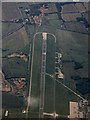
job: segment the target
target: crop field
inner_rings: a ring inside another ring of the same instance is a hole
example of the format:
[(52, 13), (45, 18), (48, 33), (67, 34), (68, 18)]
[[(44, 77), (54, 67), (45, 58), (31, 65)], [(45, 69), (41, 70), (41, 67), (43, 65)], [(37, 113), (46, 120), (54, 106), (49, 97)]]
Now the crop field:
[[(21, 77), (19, 76), (26, 77), (27, 77), (27, 62), (25, 62), (22, 60), (18, 58), (9, 59), (8, 60), (7, 55), (10, 54), (17, 52), (23, 52), (27, 54), (28, 54), (29, 50), (29, 44), (28, 46), (29, 40), (29, 39), (24, 27), (22, 27), (22, 28), (16, 31), (7, 37), (3, 38), (2, 43), (2, 49), (3, 47), (2, 56), (3, 56), (2, 63), (3, 70), (6, 76), (6, 78), (17, 77)], [(13, 24), (7, 23), (3, 23), (2, 28), (3, 26), (3, 35), (7, 33), (7, 34), (12, 31), (18, 28), (18, 24), (20, 27), (20, 24), (12, 23)]]
[(18, 59), (20, 58), (10, 58), (12, 59), (8, 58), (10, 59), (4, 58), (3, 57), (2, 64), (2, 68), (4, 72), (6, 79), (10, 78), (14, 78), (17, 77), (15, 78), (20, 77), (27, 77), (27, 71), (28, 73), (27, 68), (27, 62), (23, 62), (25, 61)]
[(81, 17), (81, 14), (79, 13), (75, 13), (73, 14), (70, 13), (66, 14), (62, 14), (62, 16), (63, 20), (68, 21), (76, 21), (76, 18)]
[(90, 3), (86, 2), (84, 2), (84, 5), (87, 11), (89, 11), (90, 5)]
[(89, 23), (90, 25), (90, 16), (89, 18), (90, 11), (83, 13), (83, 15)]
[[(23, 28), (15, 32), (9, 36), (3, 39), (2, 42), (3, 49), (6, 50), (5, 54), (4, 53), (3, 51), (3, 55), (4, 55), (19, 51), (19, 50), (27, 45), (29, 41), (28, 38), (27, 34), (25, 30), (25, 28)], [(7, 41), (7, 42), (6, 43), (6, 41)]]
[(6, 35), (11, 32), (16, 30), (20, 25), (21, 27), (21, 24), (20, 23), (16, 24), (18, 23), (2, 23), (2, 32), (3, 38), (5, 34)]
[[(31, 69), (27, 69), (32, 67), (33, 69), (32, 74), (31, 98), (31, 105), (29, 111), (28, 117), (37, 118), (39, 114), (40, 90), (41, 71), (42, 51), (42, 38), (41, 34), (36, 35), (35, 39), (34, 54), (33, 53), (32, 51), (33, 43), (33, 39), (36, 32), (44, 32), (53, 34), (56, 38), (56, 44), (53, 36), (49, 34), (47, 34), (47, 41), (46, 62), (46, 73), (48, 73), (45, 77), (45, 85), (44, 112), (54, 113), (54, 109), (58, 114), (63, 115), (68, 115), (69, 113), (69, 102), (72, 101), (78, 101), (79, 99), (77, 96), (68, 90), (59, 83), (60, 82), (67, 86), (76, 92), (78, 92), (76, 88), (76, 83), (77, 85), (78, 80), (75, 80), (75, 77), (79, 76), (80, 77), (88, 78), (88, 39), (87, 30), (83, 22), (78, 22), (77, 23), (76, 18), (81, 16), (80, 9), (83, 13), (83, 10), (87, 10), (87, 4), (68, 4), (60, 5), (60, 11), (62, 5), (62, 10), (61, 12), (57, 10), (57, 6), (56, 3), (51, 3), (48, 10), (45, 11), (45, 15), (42, 20), (42, 24), (39, 26), (34, 24), (30, 24), (26, 23), (23, 27), (18, 30), (16, 29), (20, 26), (22, 26), (22, 24), (18, 23), (11, 23), (3, 22), (2, 27), (3, 38), (2, 43), (2, 69), (6, 79), (9, 80), (7, 79), (18, 77), (24, 77), (26, 78), (27, 90), (29, 91), (30, 84), (29, 83), (31, 79)], [(34, 10), (34, 8), (33, 3), (15, 3), (11, 3), (9, 6), (9, 3), (4, 3), (3, 6), (3, 20), (13, 20), (21, 18), (19, 10), (21, 10), (23, 18), (28, 18), (32, 17), (30, 16), (25, 13), (25, 9), (29, 7), (33, 7), (33, 13), (36, 14)], [(64, 75), (64, 79), (58, 78), (57, 77), (58, 82), (54, 80), (55, 76), (55, 66), (56, 68), (55, 59), (55, 52), (58, 52), (62, 54), (62, 57), (60, 63), (58, 63), (57, 67), (60, 67), (61, 71)], [(18, 52), (16, 53), (18, 53), (22, 52), (27, 54), (27, 59), (30, 54), (30, 66), (28, 66), (28, 61), (26, 62), (17, 57), (13, 58), (7, 58), (7, 55)], [(25, 117), (25, 115), (22, 115), (20, 109), (19, 112), (14, 109), (10, 110), (10, 115), (18, 118)], [(86, 19), (88, 19), (87, 14), (86, 12), (82, 14), (83, 17), (84, 15)], [(31, 56), (33, 54), (33, 63), (33, 67), (31, 61)], [(48, 74), (52, 75), (54, 77), (53, 78), (49, 76)], [(70, 14), (69, 12), (74, 12), (74, 14)], [(83, 32), (86, 34), (80, 33), (78, 32)], [(34, 4), (38, 7), (37, 3)], [(25, 101), (25, 105), (28, 103)], [(30, 49), (30, 44), (31, 46), (31, 52)], [(13, 33), (9, 35), (12, 31)], [(54, 88), (55, 86), (55, 90), (54, 92)]]
[(85, 12), (86, 10), (85, 5), (84, 7), (84, 3), (76, 3), (75, 5), (77, 8), (79, 12)]
[[(65, 78), (67, 84), (67, 80), (69, 83), (69, 79), (71, 81), (70, 84), (74, 81), (71, 78), (72, 75), (75, 74), (73, 75), (78, 75), (82, 77), (88, 77), (88, 36), (86, 35), (80, 34), (78, 33), (68, 32), (60, 30), (61, 31), (56, 32), (59, 34), (57, 34), (58, 38), (57, 40), (58, 46), (59, 47), (62, 49), (63, 59), (62, 57), (63, 67), (63, 71)], [(78, 63), (83, 67), (75, 69), (76, 63)], [(70, 67), (66, 68), (68, 67), (65, 68), (66, 65), (68, 65), (72, 66), (73, 72), (72, 74), (72, 72), (70, 69)], [(67, 62), (70, 61), (72, 62)], [(69, 72), (71, 71), (71, 73)]]
[[(21, 17), (20, 14), (20, 13), (17, 7), (17, 4), (12, 2), (8, 3), (10, 2), (3, 2), (2, 5), (2, 19), (5, 20), (13, 20), (17, 19)], [(12, 12), (11, 13), (11, 11), (12, 11)]]
[(49, 20), (58, 19), (58, 15), (56, 14), (49, 14), (46, 16)]
[(78, 12), (78, 11), (74, 4), (67, 4), (62, 7), (63, 9), (62, 8), (62, 13), (64, 13), (67, 12), (65, 13), (72, 12)]
[(83, 33), (88, 33), (87, 29), (85, 27), (82, 23), (74, 22), (65, 22), (66, 29), (69, 30), (78, 32)]
[(49, 8), (44, 12), (47, 13), (57, 12), (57, 8), (56, 8), (55, 4), (49, 4)]
[[(68, 52), (68, 57), (70, 54), (71, 58), (73, 58), (78, 61), (82, 61), (86, 59), (85, 57), (87, 56), (88, 48), (88, 36), (87, 35), (71, 32), (70, 32), (62, 30), (58, 30), (57, 33), (58, 40), (57, 38), (57, 41), (60, 48), (61, 46), (61, 48), (64, 52)], [(76, 58), (79, 57), (83, 58), (82, 57), (84, 58), (82, 59)], [(77, 57), (76, 57), (75, 55), (77, 55)], [(69, 52), (70, 51), (72, 52)], [(74, 54), (73, 53), (74, 51)]]

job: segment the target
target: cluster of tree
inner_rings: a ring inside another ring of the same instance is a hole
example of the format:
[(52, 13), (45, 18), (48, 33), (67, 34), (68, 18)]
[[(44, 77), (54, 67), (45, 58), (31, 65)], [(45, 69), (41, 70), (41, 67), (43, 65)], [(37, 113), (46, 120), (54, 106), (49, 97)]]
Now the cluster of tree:
[(83, 95), (88, 94), (90, 91), (90, 78), (86, 77), (81, 77), (78, 75), (74, 75), (76, 76), (71, 76), (71, 79), (73, 79), (77, 81), (76, 86), (76, 90)]
[(90, 79), (88, 78), (87, 77), (85, 81), (85, 77), (83, 80), (83, 77), (81, 81), (80, 79), (80, 81), (76, 83), (76, 90), (82, 94), (83, 95), (88, 94), (90, 91)]
[(2, 108), (22, 108), (24, 104), (24, 98), (23, 97), (19, 97), (9, 93), (3, 92), (2, 93)]
[(83, 67), (82, 63), (76, 62), (73, 63), (75, 64), (74, 67), (75, 70), (83, 68)]

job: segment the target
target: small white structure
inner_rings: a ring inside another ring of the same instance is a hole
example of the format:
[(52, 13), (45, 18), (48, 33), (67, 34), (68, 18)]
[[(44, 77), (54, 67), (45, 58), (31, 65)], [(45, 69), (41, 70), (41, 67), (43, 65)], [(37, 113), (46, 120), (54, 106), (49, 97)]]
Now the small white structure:
[(26, 113), (26, 110), (23, 110), (22, 113)]
[(79, 2), (81, 0), (73, 0), (73, 2)]
[(62, 58), (62, 54), (60, 53), (58, 53), (58, 58), (62, 59), (60, 58)]
[(47, 33), (45, 32), (42, 33), (43, 40), (47, 40)]
[(58, 114), (56, 112), (50, 113), (45, 113), (44, 111), (43, 115), (54, 116), (54, 118), (58, 117)]
[(62, 73), (60, 68), (58, 67), (55, 68), (58, 69), (57, 74), (58, 74), (58, 78), (60, 78), (64, 79), (64, 74)]
[(5, 112), (5, 116), (7, 117), (9, 112), (7, 109)]
[(59, 70), (58, 78), (62, 78), (63, 80), (64, 76), (62, 72), (60, 71), (62, 70)]
[(46, 52), (43, 52), (45, 53), (41, 53), (44, 55), (46, 55)]

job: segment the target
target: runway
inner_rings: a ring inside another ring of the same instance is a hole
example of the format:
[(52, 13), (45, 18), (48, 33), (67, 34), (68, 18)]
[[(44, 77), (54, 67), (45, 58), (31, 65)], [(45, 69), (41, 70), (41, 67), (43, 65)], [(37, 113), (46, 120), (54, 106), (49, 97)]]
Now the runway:
[(46, 54), (47, 44), (47, 40), (46, 42), (47, 38), (46, 36), (48, 35), (45, 33), (46, 34), (42, 33), (44, 36), (43, 35), (42, 46), (42, 57), (41, 70), (41, 74), (40, 87), (40, 99), (39, 112), (39, 118), (43, 118), (44, 107), (44, 103), (45, 89), (45, 80), (46, 66)]

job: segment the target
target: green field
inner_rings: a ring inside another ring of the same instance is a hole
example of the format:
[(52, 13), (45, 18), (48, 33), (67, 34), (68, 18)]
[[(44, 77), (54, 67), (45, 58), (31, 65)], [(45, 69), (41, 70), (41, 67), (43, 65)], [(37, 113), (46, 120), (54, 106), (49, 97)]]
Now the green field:
[(50, 113), (54, 111), (53, 104), (54, 100), (53, 93), (54, 82), (53, 79), (48, 76), (46, 76), (46, 79), (45, 84), (46, 82), (45, 87), (45, 101), (44, 108), (44, 112), (49, 112)]
[[(70, 32), (61, 30), (58, 30), (57, 33), (57, 46), (61, 48), (62, 50), (63, 58), (61, 59), (66, 60), (73, 60), (74, 62), (74, 64), (70, 63), (65, 62), (64, 61), (63, 66), (65, 66), (65, 64), (69, 64), (69, 65), (71, 64), (72, 66), (74, 76), (75, 74), (79, 75), (83, 77), (87, 77), (88, 75), (88, 36), (86, 35), (81, 34), (77, 33)], [(82, 65), (82, 68), (80, 69), (75, 70), (74, 68), (75, 62), (76, 62)], [(69, 70), (67, 71), (67, 67), (66, 70), (68, 73), (69, 71)], [(66, 73), (65, 71), (64, 69), (64, 73)], [(68, 79), (70, 78), (65, 77)], [(69, 69), (69, 66), (68, 68)]]
[[(58, 114), (64, 115), (68, 115), (69, 113), (69, 101), (77, 101), (78, 99), (78, 97), (77, 97), (65, 88), (60, 84), (59, 85), (56, 81), (55, 90), (55, 109)], [(54, 47), (56, 47), (54, 39), (52, 36), (48, 36), (47, 45), (47, 50), (46, 65), (46, 72), (52, 75), (55, 75), (55, 52), (56, 48)], [(54, 110), (54, 80), (48, 76), (46, 76), (46, 80), (45, 95), (45, 107), (44, 111), (47, 112), (48, 112), (52, 113)], [(65, 84), (67, 83), (67, 85), (70, 85), (68, 86), (75, 90), (75, 82), (70, 80), (67, 77), (67, 82), (65, 82)], [(62, 82), (62, 81), (60, 78), (59, 80)], [(63, 82), (65, 81), (64, 79)]]
[(2, 23), (2, 34), (3, 36), (6, 35), (14, 30), (15, 30), (22, 24), (18, 23)]
[(6, 55), (11, 53), (20, 51), (20, 50), (28, 45), (29, 41), (29, 39), (26, 32), (24, 28), (21, 29), (11, 35), (7, 37), (2, 40), (2, 45), (3, 51), (2, 52), (2, 56), (6, 56)]
[[(40, 72), (41, 74), (41, 64), (42, 50), (42, 38), (40, 34), (39, 34), (38, 35), (37, 34), (35, 38), (35, 42), (34, 46), (35, 44), (34, 49), (34, 57), (33, 66), (32, 81), (32, 89), (31, 94), (32, 98), (36, 98), (34, 99), (37, 99), (37, 103), (36, 108), (34, 105), (33, 107), (33, 103), (31, 108), (32, 112), (34, 109), (34, 113), (35, 111), (38, 112), (39, 108), (38, 109), (39, 101), (38, 102), (39, 98), (40, 86), (40, 80), (41, 76)], [(32, 104), (33, 100), (33, 99), (32, 99), (31, 102)]]
[(11, 78), (15, 77), (13, 78), (17, 77), (15, 78), (20, 77), (27, 77), (28, 70), (27, 69), (27, 62), (24, 61), (19, 58), (12, 58), (6, 59), (8, 58), (3, 58), (2, 63), (3, 67), (2, 68), (5, 74), (6, 78)]
[(33, 67), (33, 71), (32, 82), (33, 80), (32, 89), (32, 96), (38, 96), (39, 94), (38, 95), (38, 90), (40, 79), (41, 68), (41, 64), (42, 50), (42, 39), (40, 34), (39, 34), (37, 35), (36, 36), (35, 41), (35, 45), (34, 49), (35, 47), (34, 52), (34, 56)]
[[(44, 32), (51, 33), (55, 35), (57, 39), (56, 46), (54, 40), (53, 36), (48, 35), (47, 46), (46, 67), (46, 72), (52, 75), (55, 75), (55, 50), (56, 50), (61, 53), (62, 53), (63, 57), (62, 58), (62, 62), (58, 65), (62, 64), (62, 69), (61, 69), (64, 75), (64, 80), (60, 79), (57, 79), (60, 81), (75, 91), (76, 91), (76, 81), (70, 77), (73, 76), (88, 77), (88, 53), (87, 55), (88, 49), (88, 37), (87, 35), (73, 32), (61, 30), (62, 20), (59, 20), (57, 14), (50, 14), (46, 16), (45, 15), (45, 19), (39, 27), (38, 31), (40, 32)], [(3, 57), (4, 57), (9, 54), (15, 52), (23, 52), (27, 54), (29, 53), (29, 44), (33, 42), (33, 36), (36, 30), (37, 26), (31, 25), (25, 25), (26, 29), (20, 30), (11, 35), (6, 38), (3, 39), (3, 44), (2, 46), (4, 50), (2, 53)], [(42, 42), (42, 38), (41, 35), (37, 35), (35, 39), (34, 59), (33, 64), (32, 86), (31, 99), (31, 106), (28, 117), (36, 117), (38, 116), (39, 108), (39, 99), (40, 91), (41, 61)], [(61, 115), (68, 115), (69, 113), (69, 102), (72, 101), (78, 101), (79, 98), (75, 95), (69, 91), (60, 84), (56, 82), (55, 89), (55, 107), (56, 113), (60, 114)], [(5, 74), (6, 77), (28, 77), (28, 73), (31, 71), (28, 72), (28, 61), (27, 63), (23, 61), (18, 58), (9, 59), (5, 58), (3, 58), (3, 70)], [(54, 110), (54, 84), (54, 80), (48, 76), (46, 76), (45, 93), (45, 100), (44, 111), (52, 113)], [(3, 23), (3, 34), (7, 34), (18, 27), (18, 24), (11, 24)], [(13, 112), (14, 110), (11, 111), (10, 115), (18, 118), (23, 116), (20, 112), (15, 110), (15, 113)], [(28, 4), (18, 3), (18, 6), (28, 7)], [(76, 63), (82, 66), (82, 68), (76, 69), (74, 68), (77, 67)], [(57, 11), (55, 5), (53, 6), (52, 4), (52, 9), (53, 11)], [(27, 79), (27, 80), (29, 84), (29, 79)], [(28, 83), (27, 87), (27, 89), (29, 85)], [(48, 21), (48, 23), (45, 22)], [(29, 33), (28, 35), (26, 34)]]
[(51, 35), (48, 34), (47, 43), (47, 48), (46, 61), (46, 73), (52, 74), (53, 75), (55, 71), (55, 45), (56, 47), (55, 42), (55, 38)]
[[(46, 73), (48, 73), (52, 75), (55, 75), (55, 45), (56, 47), (55, 42), (55, 38), (52, 36), (48, 34), (47, 41), (47, 46), (46, 61)], [(45, 106), (44, 111), (47, 112), (53, 112), (54, 111), (53, 106), (54, 98), (53, 94), (54, 96), (53, 92), (54, 84), (54, 80), (48, 76), (46, 75), (45, 90)]]

